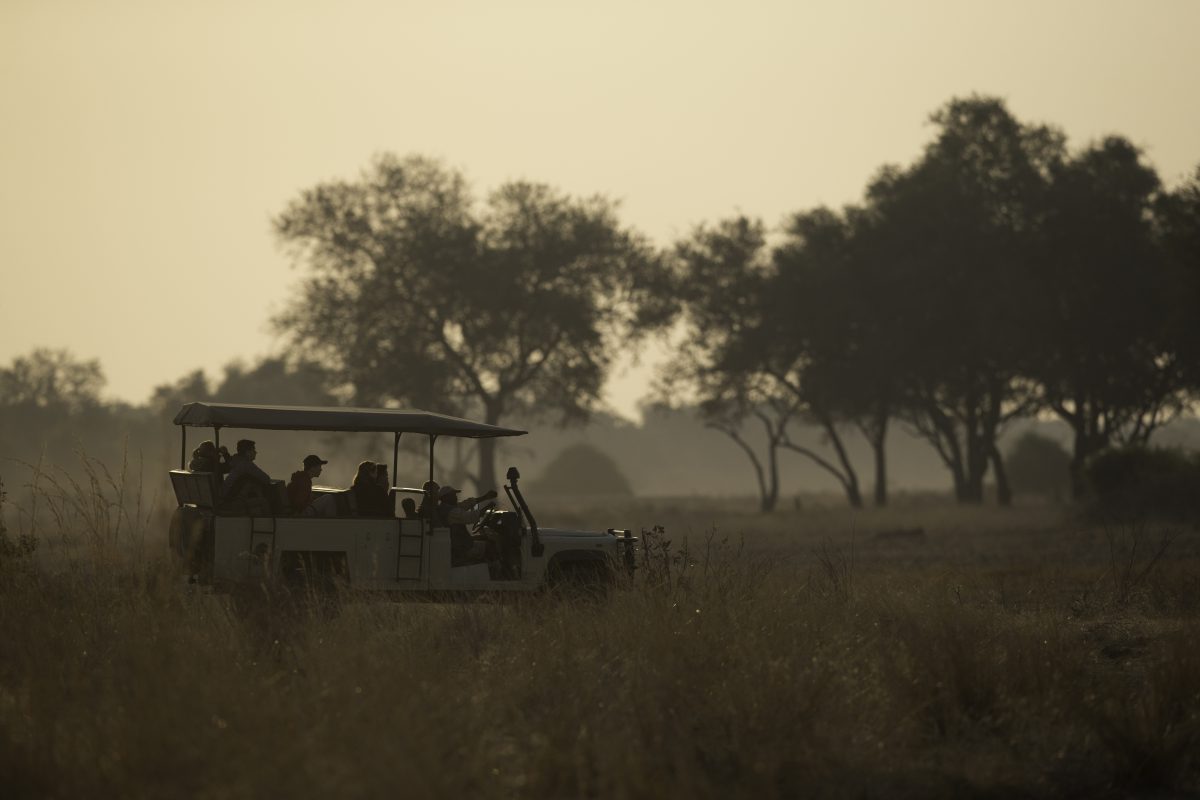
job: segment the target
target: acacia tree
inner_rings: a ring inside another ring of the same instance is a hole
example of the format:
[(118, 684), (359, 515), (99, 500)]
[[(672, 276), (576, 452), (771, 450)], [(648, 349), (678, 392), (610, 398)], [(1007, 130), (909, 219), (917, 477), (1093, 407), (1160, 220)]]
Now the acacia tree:
[[(642, 238), (619, 224), (613, 203), (601, 197), (576, 200), (538, 183), (516, 182), (501, 186), (478, 208), (462, 174), (428, 158), (382, 156), (355, 181), (333, 181), (305, 191), (274, 221), (278, 237), (309, 270), (297, 296), (276, 322), (307, 353), (326, 363), (352, 390), (357, 402), (376, 404), (403, 403), (455, 414), (478, 414), (494, 425), (513, 415), (554, 415), (561, 423), (585, 418), (596, 402), (615, 351), (615, 337), (633, 332), (662, 302), (660, 262)], [(479, 441), (479, 486), (495, 486), (495, 440)]]
[[(796, 404), (761, 374), (750, 341), (753, 330), (762, 325), (762, 293), (769, 262), (766, 253), (765, 230), (761, 221), (740, 217), (722, 221), (713, 227), (699, 226), (688, 239), (678, 242), (675, 248), (676, 284), (685, 332), (681, 346), (663, 371), (659, 394), (667, 401), (683, 393), (696, 397), (704, 425), (729, 437), (747, 457), (755, 475), (762, 512), (774, 510), (780, 490), (778, 452), (785, 439), (787, 425), (797, 414)], [(751, 419), (763, 429), (765, 449), (761, 456), (744, 429)]]
[(956, 497), (963, 502), (982, 502), (984, 478), (990, 466), (994, 469), (1000, 502), (1010, 498), (997, 439), (1006, 422), (1028, 411), (1036, 400), (1028, 381), (1022, 380), (1022, 360), (1033, 345), (1033, 331), (1023, 320), (1022, 305), (1036, 287), (1037, 229), (1046, 206), (1051, 167), (1062, 158), (1063, 136), (1050, 128), (1020, 124), (1001, 101), (993, 98), (954, 99), (931, 117), (940, 130), (919, 161), (906, 170), (885, 169), (869, 188), (868, 197), (878, 220), (877, 231), (897, 284), (907, 288), (895, 295), (898, 317), (895, 334), (904, 338), (907, 419), (934, 447), (953, 476)]
[(833, 464), (815, 454), (805, 453), (840, 480), (852, 506), (862, 505), (858, 479), (840, 429), (849, 424), (858, 430), (871, 446), (874, 459), (874, 503), (880, 507), (887, 504), (886, 436), (899, 399), (897, 346), (903, 339), (895, 337), (890, 275), (871, 248), (871, 217), (862, 209), (851, 207), (841, 214), (822, 208), (794, 215), (787, 227), (787, 239), (774, 251), (775, 270), (766, 296), (772, 305), (762, 345), (768, 371), (804, 405), (807, 417), (821, 426), (838, 462)]
[(1043, 227), (1045, 250), (1035, 304), (1040, 346), (1031, 351), (1030, 372), (1040, 388), (1042, 403), (1070, 426), (1075, 439), (1070, 467), (1073, 494), (1077, 500), (1085, 490), (1084, 467), (1089, 458), (1112, 444), (1144, 445), (1153, 431), (1181, 408), (1184, 386), (1179, 353), (1170, 338), (1171, 304), (1168, 262), (1154, 232), (1152, 213), (1161, 184), (1153, 168), (1141, 162), (1139, 150), (1122, 137), (1108, 137), (1054, 168), (1051, 200)]
[(1200, 165), (1173, 191), (1160, 194), (1156, 201), (1155, 216), (1157, 237), (1162, 246), (1168, 274), (1172, 302), (1169, 310), (1168, 339), (1177, 350), (1181, 379), (1185, 388), (1190, 392), (1194, 410), (1197, 397), (1195, 393), (1200, 391), (1200, 326), (1196, 322), (1196, 310), (1200, 305)]
[[(721, 222), (713, 228), (700, 227), (690, 239), (678, 243), (676, 251), (687, 336), (667, 375), (686, 385), (698, 397), (706, 425), (729, 436), (748, 457), (757, 477), (763, 511), (774, 509), (779, 487), (778, 450), (790, 450), (807, 458), (839, 480), (852, 506), (862, 506), (861, 491), (839, 428), (839, 392), (848, 391), (823, 356), (814, 357), (811, 347), (817, 339), (796, 323), (812, 308), (797, 301), (795, 289), (819, 291), (824, 288), (781, 279), (779, 251), (768, 251), (763, 224), (743, 217)], [(834, 453), (829, 456), (794, 441), (789, 432), (797, 421), (819, 425)], [(761, 428), (766, 446), (761, 459), (744, 433), (747, 422)], [(813, 303), (836, 302), (833, 298), (813, 297)]]

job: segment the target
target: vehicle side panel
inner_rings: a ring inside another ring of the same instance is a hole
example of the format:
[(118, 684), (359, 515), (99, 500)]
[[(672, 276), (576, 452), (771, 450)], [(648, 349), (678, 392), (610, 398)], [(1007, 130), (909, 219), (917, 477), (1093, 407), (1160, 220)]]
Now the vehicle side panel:
[(271, 574), (279, 575), (282, 553), (341, 553), (345, 555), (351, 584), (359, 588), (408, 590), (428, 588), (428, 582), (423, 524), (421, 520), (357, 518), (324, 519), (307, 517), (250, 518), (236, 517), (216, 517), (214, 579), (235, 581), (255, 580), (263, 576), (264, 556)]
[(213, 579), (220, 581), (239, 581), (247, 579), (250, 569), (251, 519), (242, 517), (217, 517), (213, 519), (214, 527), (214, 548)]

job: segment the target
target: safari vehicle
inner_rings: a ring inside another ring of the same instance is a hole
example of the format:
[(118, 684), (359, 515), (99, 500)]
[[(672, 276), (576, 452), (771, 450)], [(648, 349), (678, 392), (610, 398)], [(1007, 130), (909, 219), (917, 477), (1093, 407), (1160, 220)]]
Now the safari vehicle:
[[(312, 516), (288, 513), (282, 480), (273, 483), (278, 511), (249, 513), (244, 505), (222, 504), (220, 474), (188, 471), (188, 428), (210, 428), (216, 445), (226, 429), (388, 433), (394, 434), (392, 477), (397, 475), (400, 439), (405, 435), (428, 437), (429, 478), (433, 481), (435, 442), (444, 437), (485, 438), (523, 435), (527, 432), (416, 410), (248, 405), (197, 402), (184, 405), (173, 421), (181, 428), (181, 469), (169, 471), (178, 506), (170, 523), (170, 545), (189, 581), (221, 591), (274, 579), (290, 584), (330, 586), (340, 582), (353, 588), (404, 594), (530, 592), (558, 582), (600, 584), (610, 581), (622, 569), (633, 570), (635, 539), (627, 529), (590, 532), (539, 527), (519, 488), (517, 468), (509, 468), (504, 488), (512, 508), (487, 507), (474, 528), (496, 542), (492, 557), (484, 563), (452, 564), (450, 528), (438, 526), (431, 518), (405, 518), (398, 498), (409, 492), (421, 498), (421, 488), (390, 487), (391, 516), (354, 516), (344, 503), (324, 503), (339, 509), (336, 516)], [(315, 486), (315, 493), (344, 493), (349, 490)]]

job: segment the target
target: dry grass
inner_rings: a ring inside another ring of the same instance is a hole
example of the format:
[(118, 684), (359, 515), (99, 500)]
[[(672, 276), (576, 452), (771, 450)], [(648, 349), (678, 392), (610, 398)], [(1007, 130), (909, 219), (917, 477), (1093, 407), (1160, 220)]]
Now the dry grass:
[[(1036, 796), (1137, 794), (1200, 791), (1200, 629), (1195, 531), (1183, 532), (1147, 570), (1154, 531), (1144, 534), (1131, 560), (1118, 557), (1133, 531), (1087, 529), (1054, 508), (966, 510), (929, 502), (857, 514), (813, 506), (768, 518), (727, 505), (666, 507), (643, 503), (615, 509), (538, 509), (539, 521), (662, 522), (637, 579), (600, 604), (537, 598), (509, 604), (392, 604), (345, 598), (339, 613), (234, 613), (223, 599), (183, 592), (163, 557), (155, 521), (129, 512), (124, 535), (70, 537), (70, 512), (54, 534), (60, 544), (0, 563), (0, 776), (6, 796), (256, 797), (273, 796), (557, 797)], [(114, 488), (100, 485), (102, 500), (80, 506), (113, 514)]]

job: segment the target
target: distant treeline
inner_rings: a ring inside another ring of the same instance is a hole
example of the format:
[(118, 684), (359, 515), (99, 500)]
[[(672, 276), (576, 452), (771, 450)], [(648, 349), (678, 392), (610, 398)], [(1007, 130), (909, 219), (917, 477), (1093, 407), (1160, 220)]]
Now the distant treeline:
[[(1084, 465), (1113, 445), (1145, 446), (1155, 430), (1196, 402), (1200, 379), (1200, 170), (1169, 191), (1130, 141), (1114, 135), (1070, 153), (1060, 130), (1020, 122), (995, 98), (954, 99), (931, 116), (937, 133), (914, 164), (881, 168), (857, 206), (797, 212), (774, 238), (761, 221), (741, 217), (702, 227), (673, 250), (675, 273), (688, 334), (666, 380), (663, 394), (697, 394), (709, 423), (742, 445), (758, 476), (763, 508), (774, 506), (778, 489), (777, 450), (801, 452), (838, 479), (852, 505), (862, 504), (859, 471), (847, 453), (846, 432), (859, 431), (873, 449), (875, 501), (886, 503), (888, 430), (899, 421), (925, 439), (946, 467), (959, 501), (981, 502), (989, 472), (1001, 504), (1012, 496), (998, 437), (1013, 420), (1050, 415), (1064, 422), (1071, 434), (1070, 474), (1075, 497), (1084, 492)], [(817, 424), (825, 433), (826, 447), (799, 445), (790, 433), (797, 420)], [(760, 424), (767, 445), (755, 449), (742, 439), (747, 419)]]
[[(157, 491), (163, 502), (170, 502), (165, 470), (180, 466), (180, 434), (170, 421), (183, 403), (198, 400), (300, 404), (340, 402), (322, 388), (327, 377), (314, 365), (288, 365), (274, 357), (252, 364), (230, 363), (215, 380), (196, 371), (155, 391), (152, 401), (138, 405), (102, 401), (103, 377), (99, 363), (78, 361), (60, 351), (39, 350), (0, 368), (0, 381), (10, 381), (15, 370), (41, 387), (14, 397), (12, 383), (3, 382), (5, 402), (0, 406), (0, 478), (18, 503), (31, 473), (16, 460), (34, 464), (43, 458), (46, 469), (81, 472), (80, 455), (86, 455), (116, 471), (127, 458), (129, 471), (140, 474), (150, 495)], [(584, 445), (608, 457), (636, 495), (745, 497), (755, 492), (755, 480), (736, 441), (711, 430), (701, 408), (645, 405), (640, 424), (598, 412), (583, 426), (560, 427), (517, 418), (511, 422), (532, 432), (527, 436), (504, 441), (498, 457), (504, 465), (517, 464), (529, 481), (527, 493), (541, 502), (544, 491), (580, 495), (611, 492), (595, 469), (560, 470), (555, 457)], [(231, 446), (239, 435), (259, 440), (261, 464), (274, 476), (286, 477), (310, 451), (331, 461), (321, 481), (347, 486), (358, 460), (390, 458), (391, 436), (229, 431), (221, 441)], [(1024, 437), (1035, 433), (1043, 445), (1032, 471), (1018, 455), (1013, 464), (1015, 490), (1066, 499), (1066, 444), (1070, 443), (1070, 429), (1060, 421), (1028, 419), (1014, 422), (999, 440), (1007, 460)], [(944, 492), (948, 485), (945, 471), (934, 450), (904, 424), (890, 428), (887, 445), (893, 487), (905, 492)], [(840, 490), (840, 483), (817, 464), (790, 450), (780, 455), (780, 498), (790, 507)], [(1200, 419), (1187, 415), (1158, 429), (1151, 440), (1155, 445), (1200, 450)], [(438, 449), (438, 474), (457, 484), (475, 484), (470, 447)], [(427, 469), (423, 446), (420, 452), (402, 450), (397, 482), (419, 481)], [(822, 429), (799, 420), (788, 433), (796, 444), (816, 450), (824, 446)], [(846, 441), (849, 460), (870, 462), (871, 449), (860, 435)], [(762, 442), (760, 431), (748, 423), (739, 431), (743, 440)], [(189, 449), (212, 432), (195, 429), (189, 435)], [(82, 384), (68, 377), (92, 376)]]
[[(855, 506), (863, 504), (862, 464), (868, 462), (875, 503), (886, 504), (893, 460), (895, 444), (919, 437), (961, 502), (982, 502), (987, 481), (1004, 504), (1012, 494), (1000, 437), (1018, 421), (1057, 419), (1067, 430), (1071, 492), (1083, 493), (1085, 464), (1114, 445), (1144, 446), (1162, 425), (1195, 407), (1200, 378), (1200, 169), (1169, 188), (1127, 139), (1114, 135), (1072, 152), (1058, 129), (1015, 119), (1000, 99), (975, 96), (950, 101), (932, 115), (936, 134), (912, 165), (881, 167), (856, 206), (797, 211), (778, 229), (742, 216), (703, 225), (665, 249), (618, 221), (615, 203), (602, 197), (574, 198), (546, 185), (521, 181), (504, 184), (479, 202), (461, 173), (427, 157), (380, 156), (355, 180), (326, 182), (302, 193), (274, 220), (275, 233), (303, 270), (303, 283), (273, 324), (309, 362), (267, 359), (255, 366), (233, 363), (215, 383), (198, 371), (157, 389), (145, 407), (100, 403), (101, 367), (60, 352), (37, 350), (0, 370), (0, 456), (46, 453), (61, 463), (80, 438), (98, 458), (115, 457), (113, 432), (122, 430), (162, 464), (179, 457), (170, 419), (183, 402), (195, 400), (312, 404), (403, 405), (546, 430), (595, 419), (603, 386), (616, 358), (652, 335), (675, 335), (679, 344), (652, 391), (644, 437), (674, 409), (695, 409), (704, 425), (727, 436), (728, 453), (750, 467), (762, 510), (774, 509), (797, 457), (829, 477)], [(495, 440), (442, 453), (454, 481), (496, 486)], [(644, 492), (643, 476), (630, 473), (635, 491)]]

